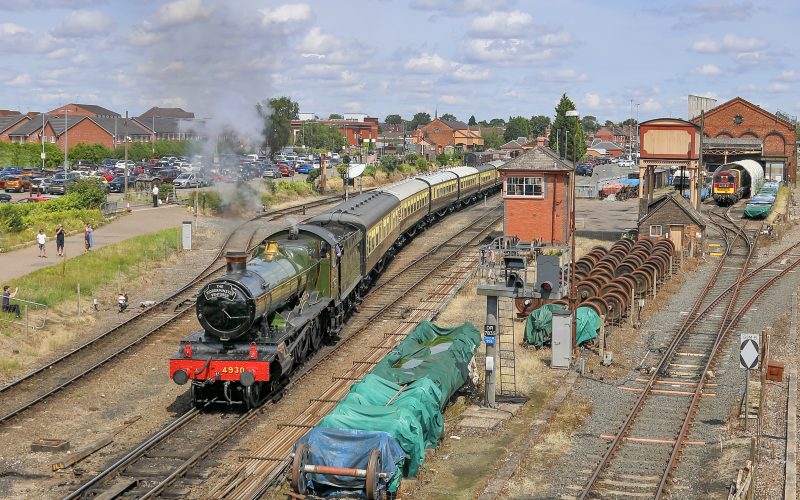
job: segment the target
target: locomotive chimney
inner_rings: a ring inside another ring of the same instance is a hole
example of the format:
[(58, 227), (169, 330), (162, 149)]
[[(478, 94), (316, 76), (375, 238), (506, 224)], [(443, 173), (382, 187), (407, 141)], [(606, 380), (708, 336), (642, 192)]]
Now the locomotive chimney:
[(246, 269), (247, 252), (235, 251), (228, 251), (225, 256), (226, 262), (226, 273), (240, 272)]

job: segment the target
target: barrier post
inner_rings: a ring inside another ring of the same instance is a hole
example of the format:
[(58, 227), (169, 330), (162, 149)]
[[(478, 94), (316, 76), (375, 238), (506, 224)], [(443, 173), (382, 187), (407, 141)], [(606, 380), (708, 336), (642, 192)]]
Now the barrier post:
[(81, 315), (81, 307), (80, 302), (81, 296), (80, 285), (81, 284), (77, 283), (77, 311), (78, 315)]
[(28, 306), (29, 305), (25, 304), (24, 315), (25, 313), (25, 329), (26, 337), (28, 336), (29, 330), (29, 321), (28, 310)]

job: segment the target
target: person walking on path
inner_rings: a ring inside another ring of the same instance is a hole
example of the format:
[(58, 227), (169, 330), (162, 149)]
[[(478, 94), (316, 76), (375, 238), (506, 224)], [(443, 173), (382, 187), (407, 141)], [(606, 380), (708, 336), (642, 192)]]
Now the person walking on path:
[(46, 250), (45, 246), (46, 240), (46, 236), (43, 229), (40, 229), (37, 235), (37, 241), (39, 248), (39, 258), (46, 258)]
[(10, 304), (10, 299), (15, 298), (18, 292), (18, 286), (13, 293), (10, 290), (10, 286), (6, 285), (3, 287), (2, 304), (2, 312), (13, 313), (20, 319), (20, 309), (18, 304)]
[(154, 185), (152, 191), (153, 207), (156, 208), (158, 207), (158, 199), (159, 189), (157, 185)]
[(85, 250), (88, 251), (89, 249), (89, 234), (88, 232), (89, 228), (89, 224), (85, 222), (84, 231), (84, 242)]
[(55, 235), (56, 239), (57, 255), (64, 257), (65, 232), (62, 224), (59, 224)]
[(88, 250), (92, 252), (93, 246), (93, 224), (89, 224), (88, 227), (87, 232), (87, 236)]

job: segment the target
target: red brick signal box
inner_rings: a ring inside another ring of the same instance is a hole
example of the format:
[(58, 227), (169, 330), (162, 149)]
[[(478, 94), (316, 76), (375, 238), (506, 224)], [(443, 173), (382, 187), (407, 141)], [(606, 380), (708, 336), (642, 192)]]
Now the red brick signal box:
[(517, 237), (519, 241), (528, 243), (539, 242), (543, 244), (566, 244), (569, 240), (571, 210), (572, 210), (570, 179), (574, 171), (572, 162), (562, 160), (554, 151), (545, 147), (538, 146), (505, 163), (498, 168), (503, 182), (504, 216), (504, 234), (506, 238)]

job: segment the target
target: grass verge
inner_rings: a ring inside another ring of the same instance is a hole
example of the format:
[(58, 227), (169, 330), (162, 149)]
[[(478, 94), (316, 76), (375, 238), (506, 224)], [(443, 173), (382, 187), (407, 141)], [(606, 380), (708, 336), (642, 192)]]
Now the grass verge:
[(119, 275), (127, 273), (143, 262), (163, 259), (165, 253), (177, 249), (179, 228), (173, 228), (141, 236), (103, 247), (98, 250), (70, 259), (63, 260), (58, 264), (36, 271), (10, 282), (12, 288), (19, 287), (19, 298), (51, 307), (66, 301), (77, 299), (77, 285), (80, 284), (82, 296), (89, 297), (97, 287), (112, 283)]

